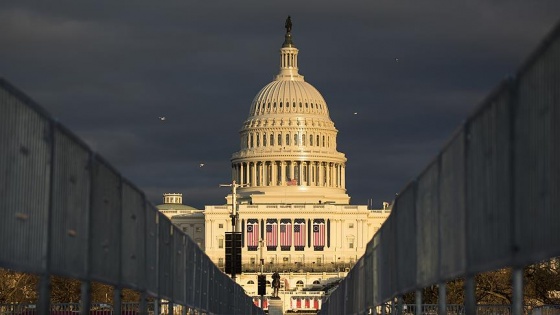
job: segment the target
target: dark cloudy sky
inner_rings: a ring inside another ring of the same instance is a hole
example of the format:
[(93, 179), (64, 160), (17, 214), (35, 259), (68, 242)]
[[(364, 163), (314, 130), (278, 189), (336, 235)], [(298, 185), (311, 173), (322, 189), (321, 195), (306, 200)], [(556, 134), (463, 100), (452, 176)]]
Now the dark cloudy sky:
[[(0, 1), (0, 75), (30, 96), (114, 165), (125, 176), (145, 191), (153, 203), (160, 204), (163, 192), (182, 192), (185, 203), (200, 208), (207, 204), (223, 204), (228, 190), (217, 185), (231, 181), (230, 157), (239, 147), (239, 130), (248, 113), (253, 96), (278, 73), (278, 51), (283, 41), (285, 17), (292, 15), (294, 43), (300, 49), (299, 60), (300, 73), (323, 94), (338, 131), (338, 149), (347, 155), (347, 188), (353, 204), (366, 204), (371, 197), (375, 206), (389, 200), (433, 158), (451, 133), (500, 80), (510, 76), (560, 18), (560, 0), (520, 1), (261, 1), (112, 1)], [(158, 116), (168, 117), (163, 123)]]

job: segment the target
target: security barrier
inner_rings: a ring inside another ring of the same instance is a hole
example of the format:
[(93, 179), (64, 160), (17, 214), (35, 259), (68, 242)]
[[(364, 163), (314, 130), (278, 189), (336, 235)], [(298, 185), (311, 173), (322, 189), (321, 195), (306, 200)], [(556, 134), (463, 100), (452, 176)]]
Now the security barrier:
[[(242, 288), (220, 271), (190, 238), (178, 229), (147, 200), (143, 192), (124, 178), (108, 163), (28, 97), (4, 80), (0, 78), (0, 214), (2, 218), (0, 222), (0, 267), (41, 275), (37, 313), (46, 315), (49, 311), (49, 287), (50, 275), (58, 275), (83, 280), (81, 314), (86, 314), (91, 307), (88, 294), (91, 280), (115, 286), (114, 312), (118, 314), (121, 310), (119, 289), (130, 288), (148, 296), (169, 301), (170, 314), (175, 303), (190, 309), (213, 314), (262, 314)], [(140, 314), (147, 314), (147, 303), (140, 303)]]
[(458, 277), (466, 278), (465, 314), (475, 314), (473, 275), (505, 267), (513, 267), (513, 293), (512, 314), (523, 314), (522, 297), (522, 268), (527, 265), (560, 255), (560, 144), (560, 25), (558, 25), (512, 78), (506, 80), (496, 88), (456, 131), (432, 162), (398, 194), (389, 217), (367, 246), (365, 253), (338, 287), (323, 305), (320, 314), (368, 314), (376, 307), (410, 292), (414, 292), (435, 284), (440, 288), (439, 314), (445, 314), (445, 282)]

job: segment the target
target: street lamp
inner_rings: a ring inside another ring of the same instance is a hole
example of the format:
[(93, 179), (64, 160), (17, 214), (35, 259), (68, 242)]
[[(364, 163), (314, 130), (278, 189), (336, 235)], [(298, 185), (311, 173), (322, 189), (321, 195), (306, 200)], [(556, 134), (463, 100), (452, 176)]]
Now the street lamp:
[(231, 257), (232, 255), (231, 264), (231, 277), (235, 282), (236, 276), (236, 265), (235, 260), (237, 252), (237, 248), (236, 244), (237, 238), (237, 220), (238, 216), (237, 207), (237, 187), (244, 187), (249, 184), (237, 184), (234, 179), (231, 184), (220, 184), (220, 187), (232, 187), (232, 210), (230, 216), (232, 223), (232, 238)]

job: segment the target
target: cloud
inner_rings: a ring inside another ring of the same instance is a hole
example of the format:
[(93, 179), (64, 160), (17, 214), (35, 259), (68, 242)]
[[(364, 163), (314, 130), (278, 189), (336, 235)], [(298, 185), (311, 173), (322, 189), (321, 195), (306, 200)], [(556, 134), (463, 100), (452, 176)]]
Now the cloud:
[[(299, 50), (300, 73), (325, 96), (334, 124), (339, 129), (338, 146), (348, 157), (347, 190), (354, 202), (389, 200), (435, 156), (449, 135), (493, 88), (519, 65), (557, 20), (560, 2), (548, 0), (531, 3), (520, 1), (421, 2), (417, 1), (298, 1), (266, 2), (254, 0), (243, 2), (222, 1), (200, 2), (139, 0), (132, 3), (114, 1), (0, 2), (0, 74), (28, 94), (115, 165), (124, 175), (143, 189), (154, 203), (159, 203), (163, 192), (184, 192), (184, 202), (201, 208), (206, 204), (222, 204), (227, 193), (217, 185), (231, 180), (230, 156), (239, 149), (239, 130), (248, 113), (253, 96), (278, 72), (278, 52), (284, 36), (284, 18), (292, 15), (294, 41)], [(167, 116), (165, 123), (158, 116)]]

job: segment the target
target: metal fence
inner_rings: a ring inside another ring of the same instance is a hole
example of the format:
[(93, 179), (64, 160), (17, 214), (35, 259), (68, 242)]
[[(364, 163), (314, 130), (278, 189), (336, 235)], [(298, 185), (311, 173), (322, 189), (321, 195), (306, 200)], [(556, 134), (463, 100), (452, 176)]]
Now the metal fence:
[(560, 25), (558, 25), (529, 58), (513, 77), (500, 84), (466, 120), (430, 164), (398, 194), (390, 216), (367, 246), (365, 254), (352, 269), (349, 274), (323, 305), (321, 314), (366, 314), (375, 307), (409, 292), (417, 291), (417, 305), (421, 304), (420, 290), (434, 284), (439, 284), (439, 315), (445, 311), (445, 282), (458, 277), (466, 277), (465, 313), (475, 315), (474, 274), (506, 267), (513, 267), (513, 293), (512, 314), (522, 314), (522, 268), (526, 265), (560, 255), (560, 148)]
[[(12, 303), (10, 304), (0, 304), (0, 315), (38, 315), (36, 304), (22, 303)], [(50, 305), (49, 312), (50, 315), (79, 315), (82, 311), (83, 305), (79, 303), (54, 303)], [(88, 314), (91, 315), (112, 315), (117, 314), (114, 310), (113, 304), (109, 303), (91, 303)], [(189, 314), (194, 314), (195, 310), (189, 309), (180, 305), (168, 305), (170, 303), (158, 301), (159, 304), (157, 308), (162, 313), (167, 314), (171, 313), (169, 307), (172, 307), (171, 312), (175, 315), (180, 315), (184, 313), (183, 309)], [(120, 315), (137, 315), (141, 314), (141, 307), (140, 303), (134, 302), (125, 302), (120, 305), (121, 308)], [(157, 315), (156, 308), (154, 303), (149, 303), (146, 310), (148, 315)]]
[[(206, 255), (190, 238), (177, 228), (148, 201), (142, 191), (125, 179), (108, 163), (28, 97), (4, 80), (0, 78), (0, 217), (0, 267), (41, 275), (37, 311), (41, 314), (48, 314), (50, 274), (82, 280), (82, 315), (90, 308), (89, 293), (91, 280), (115, 286), (115, 312), (120, 313), (120, 289), (127, 288), (137, 290), (144, 295), (166, 300), (193, 309), (215, 314), (262, 314), (240, 287), (214, 265)], [(146, 314), (147, 308), (144, 302), (140, 312)]]

